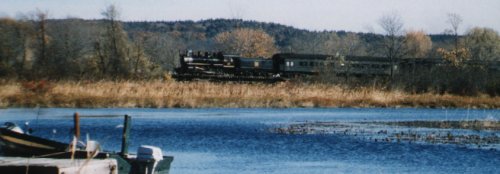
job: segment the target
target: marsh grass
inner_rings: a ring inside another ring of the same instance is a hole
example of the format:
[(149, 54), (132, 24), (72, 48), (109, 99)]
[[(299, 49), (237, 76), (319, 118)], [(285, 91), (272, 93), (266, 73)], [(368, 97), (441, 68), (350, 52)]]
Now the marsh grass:
[(397, 90), (388, 90), (372, 87), (365, 87), (353, 88), (336, 85), (286, 82), (271, 84), (253, 83), (255, 84), (235, 83), (189, 82), (181, 82), (153, 80), (155, 81), (69, 81), (47, 82), (50, 87), (48, 91), (38, 92), (31, 90), (26, 90), (25, 82), (13, 81), (0, 83), (0, 107), (31, 107), (35, 106), (50, 107), (134, 107), (161, 108), (193, 108), (216, 107), (248, 107), (252, 108), (261, 107), (267, 108), (306, 107), (459, 107), (482, 108), (500, 108), (500, 97), (490, 97), (485, 95), (473, 96), (461, 96), (445, 94), (441, 95), (432, 93), (413, 94)]

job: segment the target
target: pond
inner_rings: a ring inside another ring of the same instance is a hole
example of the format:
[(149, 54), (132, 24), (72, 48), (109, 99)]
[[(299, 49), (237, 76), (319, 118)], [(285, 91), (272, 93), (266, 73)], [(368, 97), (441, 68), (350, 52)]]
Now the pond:
[[(162, 147), (165, 155), (171, 155), (175, 157), (170, 173), (309, 173), (497, 173), (500, 167), (500, 151), (498, 143), (482, 148), (478, 148), (472, 145), (459, 145), (442, 143), (375, 141), (370, 136), (361, 138), (352, 134), (343, 134), (327, 132), (318, 133), (290, 134), (276, 133), (275, 129), (299, 123), (322, 122), (331, 122), (357, 125), (361, 122), (426, 121), (500, 120), (500, 110), (448, 109), (387, 109), (383, 108), (365, 109), (344, 108), (334, 109), (108, 109), (48, 108), (40, 109), (10, 108), (0, 110), (0, 122), (11, 121), (23, 126), (27, 121), (36, 135), (64, 142), (70, 142), (73, 112), (78, 112), (81, 116), (81, 131), (83, 136), (100, 142), (102, 147), (107, 150), (116, 151), (120, 149), (123, 115), (127, 114), (132, 116), (131, 144), (129, 152), (135, 152), (138, 146), (144, 144)], [(500, 136), (500, 130), (475, 130), (447, 129), (448, 132), (478, 133), (479, 135)], [(414, 128), (406, 128), (417, 132), (421, 130), (427, 132), (433, 130)], [(398, 132), (403, 128), (397, 127)], [(370, 129), (369, 125), (363, 129)], [(391, 130), (391, 126), (385, 125)]]

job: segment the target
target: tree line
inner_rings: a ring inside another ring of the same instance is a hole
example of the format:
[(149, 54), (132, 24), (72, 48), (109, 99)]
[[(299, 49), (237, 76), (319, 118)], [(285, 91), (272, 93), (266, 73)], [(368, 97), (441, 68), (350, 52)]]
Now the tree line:
[(48, 18), (48, 12), (38, 11), (31, 15), (18, 19), (0, 18), (0, 60), (0, 77), (12, 77), (22, 79), (91, 79), (114, 78), (147, 78), (161, 75), (167, 70), (172, 69), (175, 65), (180, 47), (170, 35), (161, 33), (149, 32), (128, 32), (123, 29), (123, 23), (119, 19), (119, 13), (114, 6), (109, 6), (101, 12), (103, 19), (97, 20), (87, 20), (72, 18), (58, 20)]

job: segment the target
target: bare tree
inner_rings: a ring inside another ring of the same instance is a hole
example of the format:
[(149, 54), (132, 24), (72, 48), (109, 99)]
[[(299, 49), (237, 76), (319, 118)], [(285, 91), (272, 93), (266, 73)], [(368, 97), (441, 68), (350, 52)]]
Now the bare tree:
[(336, 54), (340, 54), (339, 52), (342, 50), (341, 45), (341, 40), (339, 36), (334, 32), (327, 32), (325, 33), (316, 33), (316, 37), (313, 38), (309, 41), (313, 43), (312, 44), (314, 49), (312, 53), (318, 53), (335, 55)]
[(323, 32), (315, 34), (318, 35), (312, 39), (316, 44), (314, 53), (317, 53), (333, 55), (349, 55), (358, 54), (363, 51), (360, 43), (361, 41), (358, 35), (354, 33), (348, 33), (344, 35), (340, 35), (335, 32)]
[(403, 56), (404, 54), (403, 48), (404, 40), (401, 36), (403, 32), (403, 28), (404, 24), (399, 14), (395, 13), (387, 14), (381, 17), (378, 22), (381, 27), (385, 32), (385, 38), (384, 36), (383, 46), (385, 54), (391, 63), (391, 78), (394, 74), (395, 59)]
[(85, 71), (86, 67), (84, 67), (86, 62), (85, 58), (87, 54), (92, 54), (92, 39), (97, 32), (97, 30), (90, 24), (81, 19), (74, 19), (65, 19), (60, 22), (56, 22), (52, 23), (49, 29), (49, 33), (52, 37), (52, 41), (49, 47), (49, 55), (51, 58), (50, 64), (55, 67), (53, 71), (55, 72), (54, 77), (59, 77), (63, 78), (68, 77), (74, 77), (81, 76)]
[(304, 34), (292, 38), (289, 51), (297, 53), (302, 53), (323, 54), (334, 54), (338, 52), (339, 38), (336, 33), (332, 32), (313, 32)]
[(360, 38), (356, 33), (346, 33), (348, 34), (342, 37), (341, 38), (341, 43), (340, 48), (341, 52), (339, 52), (343, 55), (363, 55), (365, 51)]
[(47, 73), (49, 72), (46, 72), (50, 70), (49, 66), (49, 62), (47, 54), (49, 42), (50, 39), (47, 33), (47, 22), (48, 12), (43, 12), (39, 10), (38, 9), (35, 15), (36, 27), (36, 39), (35, 44), (36, 44), (35, 48), (36, 52), (36, 61), (35, 61), (37, 74), (43, 73)]
[(161, 69), (172, 71), (176, 67), (179, 62), (179, 50), (184, 50), (187, 48), (182, 40), (177, 36), (172, 34), (164, 33), (150, 33), (150, 37), (145, 37), (145, 47), (144, 52), (150, 56), (152, 62), (156, 64), (161, 66), (160, 70)]
[(125, 32), (122, 28), (121, 23), (117, 20), (119, 13), (117, 9), (114, 5), (110, 5), (101, 13), (105, 19), (105, 30), (100, 37), (98, 37), (94, 45), (95, 51), (98, 58), (99, 69), (103, 75), (120, 76), (128, 76), (130, 72), (130, 67), (128, 66), (129, 56), (128, 52), (129, 48), (128, 38)]
[(7, 18), (0, 18), (0, 75), (7, 75), (11, 73), (15, 73), (18, 75), (22, 75), (24, 71), (30, 44), (30, 42), (33, 38), (32, 36), (33, 34), (32, 27), (30, 27), (29, 23), (24, 21), (17, 21), (13, 19)]
[[(160, 65), (155, 63), (151, 61), (154, 54), (148, 54), (148, 47), (153, 46), (146, 43), (155, 35), (152, 33), (142, 31), (132, 32), (133, 47), (129, 49), (131, 53), (129, 53), (129, 61), (130, 69), (136, 77), (142, 77), (152, 75), (158, 75), (159, 71), (161, 71)], [(162, 48), (165, 49), (167, 48)]]
[(134, 46), (135, 50), (135, 55), (132, 56), (134, 60), (132, 61), (133, 71), (136, 75), (139, 71), (139, 64), (142, 58), (145, 57), (144, 48), (146, 33), (142, 32), (137, 32), (139, 33), (135, 33)]
[(463, 21), (462, 17), (459, 15), (455, 13), (449, 13), (448, 16), (447, 23), (449, 23), (451, 27), (452, 32), (453, 32), (455, 44), (455, 50), (458, 50), (458, 30), (460, 26)]

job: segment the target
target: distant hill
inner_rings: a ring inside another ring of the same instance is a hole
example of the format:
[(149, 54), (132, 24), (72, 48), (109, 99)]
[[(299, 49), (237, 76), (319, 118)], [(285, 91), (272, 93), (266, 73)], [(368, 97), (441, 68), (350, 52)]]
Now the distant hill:
[(174, 21), (168, 22), (164, 21), (150, 22), (123, 22), (124, 29), (129, 32), (139, 31), (156, 32), (174, 32), (176, 31), (184, 34), (189, 33), (202, 33), (207, 38), (211, 38), (219, 33), (231, 30), (237, 28), (247, 28), (262, 29), (275, 38), (276, 44), (280, 46), (288, 45), (291, 37), (301, 36), (312, 33), (311, 31), (299, 29), (281, 24), (239, 20), (235, 19), (208, 19), (210, 20), (192, 21)]
[[(211, 38), (219, 33), (231, 30), (237, 28), (248, 28), (261, 29), (263, 30), (275, 38), (277, 46), (284, 47), (291, 45), (292, 39), (297, 38), (312, 37), (318, 34), (330, 32), (334, 32), (339, 36), (343, 36), (349, 33), (353, 33), (355, 32), (343, 31), (313, 31), (295, 28), (295, 27), (274, 23), (252, 21), (248, 21), (237, 19), (207, 19), (209, 20), (191, 21), (158, 21), (136, 22), (124, 22), (123, 25), (125, 30), (130, 33), (139, 31), (168, 33), (175, 32), (179, 32), (184, 38), (188, 34), (192, 35), (194, 33), (198, 35), (201, 35), (205, 38)], [(355, 33), (364, 41), (368, 43), (372, 43), (376, 42), (382, 38), (383, 35), (371, 33)], [(429, 35), (434, 43), (445, 43), (452, 40), (454, 36), (448, 35), (441, 34), (437, 35)]]

